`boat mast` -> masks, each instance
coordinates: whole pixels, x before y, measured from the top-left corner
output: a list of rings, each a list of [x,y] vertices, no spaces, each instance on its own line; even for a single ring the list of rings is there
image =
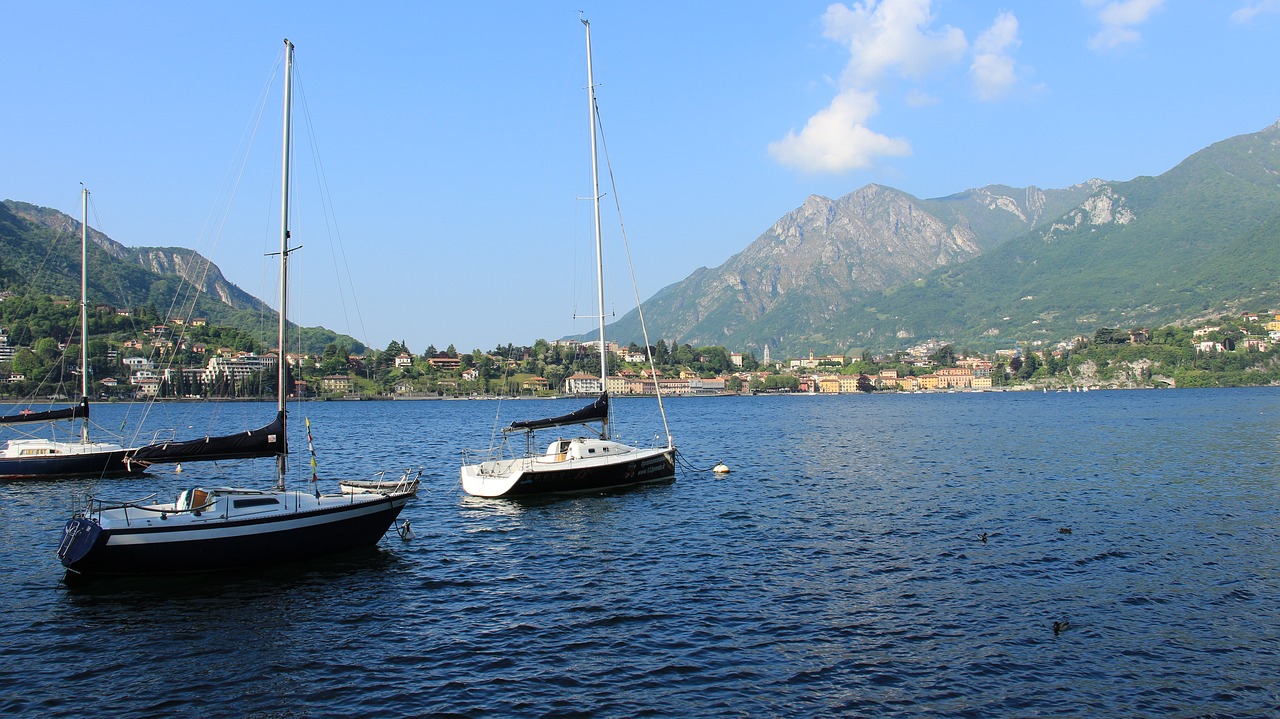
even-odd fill
[[[89,190],[82,187],[82,227],[80,309],[81,338],[80,367],[82,401],[87,401],[88,394],[87,329],[87,209]],[[83,419],[81,427],[81,443],[88,443],[88,416]]]
[[[606,351],[603,261],[598,164],[596,122],[596,102],[593,78],[590,27],[588,20],[584,17],[580,19],[586,30],[587,85],[589,104],[591,160],[592,170],[592,191],[596,253],[599,332],[600,379],[602,393],[607,389],[607,355]],[[607,415],[602,421],[602,438],[607,440],[609,436],[608,419]]]
[[[289,208],[291,132],[292,79],[294,46],[286,37],[285,42],[285,72],[283,96],[283,123],[280,271],[279,285],[280,289],[278,325],[278,408],[283,424],[282,430],[287,436],[287,421],[285,417],[285,384],[287,375],[285,357],[286,341],[287,291],[288,271],[287,266],[289,233]],[[287,455],[281,452],[277,457],[277,482],[279,490],[284,491]]]

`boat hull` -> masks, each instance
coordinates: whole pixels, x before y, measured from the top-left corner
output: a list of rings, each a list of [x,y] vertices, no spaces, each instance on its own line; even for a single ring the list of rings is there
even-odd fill
[[[66,524],[58,553],[64,566],[75,573],[95,575],[128,574],[176,574],[206,572],[302,560],[375,545],[391,526],[410,497],[385,495],[334,507],[262,517],[197,524],[190,523],[167,526],[106,527],[89,517],[74,517]]]
[[[586,460],[545,464],[534,461],[525,462],[518,471],[485,474],[483,464],[463,466],[461,475],[464,491],[475,496],[506,498],[543,495],[588,493],[668,481],[675,477],[674,448],[656,448],[637,452],[624,458],[605,461]]]
[[[138,475],[146,472],[147,463],[129,461],[129,450],[120,449],[112,451],[62,455],[12,458],[8,457],[0,458],[0,480],[53,479],[80,476],[113,476]]]

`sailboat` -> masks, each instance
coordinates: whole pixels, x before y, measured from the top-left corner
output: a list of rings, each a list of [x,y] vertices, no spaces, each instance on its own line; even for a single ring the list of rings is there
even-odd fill
[[[0,425],[11,426],[50,423],[50,430],[56,429],[54,423],[60,420],[81,420],[79,439],[54,439],[30,436],[8,440],[6,448],[0,454],[0,479],[46,479],[74,476],[112,476],[141,474],[147,465],[131,462],[131,450],[113,442],[89,441],[88,333],[87,328],[87,213],[89,190],[81,189],[82,207],[80,324],[81,328],[80,357],[81,401],[73,407],[43,411],[27,411],[0,417]]]
[[[286,369],[285,362],[289,237],[289,171],[291,139],[293,44],[285,40],[285,62],[283,156],[281,215],[279,345],[277,418],[261,430],[245,433],[243,447],[235,447],[232,436],[215,443],[200,459],[217,459],[257,453],[267,446],[276,457],[277,486],[270,490],[195,485],[181,492],[173,502],[148,503],[149,499],[111,504],[93,498],[66,523],[57,555],[68,570],[82,574],[189,573],[295,561],[373,545],[387,532],[418,487],[418,479],[407,472],[399,483],[389,483],[378,491],[344,491],[334,494],[284,489],[287,449]],[[184,452],[187,459],[199,451],[202,439],[155,451],[152,459],[171,460]]]
[[[668,430],[665,445],[648,448],[635,447],[610,439],[610,400],[607,388],[607,347],[605,337],[605,318],[599,177],[597,147],[597,109],[592,70],[590,23],[583,17],[586,34],[587,84],[590,113],[590,136],[597,274],[600,374],[599,396],[589,405],[571,413],[549,418],[513,422],[503,429],[503,444],[489,452],[491,458],[468,465],[465,460],[460,472],[463,489],[469,494],[482,497],[514,497],[548,494],[569,494],[600,491],[674,479],[676,449]],[[600,429],[594,437],[557,438],[540,454],[534,453],[534,431],[569,426],[593,426],[598,421]],[[509,434],[524,432],[526,451],[523,456],[504,458],[499,456]]]

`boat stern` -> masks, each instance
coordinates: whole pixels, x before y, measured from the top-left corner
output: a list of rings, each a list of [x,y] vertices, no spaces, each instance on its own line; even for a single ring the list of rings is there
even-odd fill
[[[65,567],[74,571],[84,562],[98,544],[103,531],[100,525],[85,517],[74,517],[64,526],[63,535],[58,550],[58,556]]]
[[[471,465],[463,465],[459,473],[463,490],[469,495],[481,497],[501,497],[509,494],[525,473],[511,461],[487,461]]]

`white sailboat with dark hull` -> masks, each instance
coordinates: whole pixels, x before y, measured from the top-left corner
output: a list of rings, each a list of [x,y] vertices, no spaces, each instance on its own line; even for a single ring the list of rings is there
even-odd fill
[[[266,427],[239,435],[164,444],[138,450],[147,462],[211,460],[268,454],[276,457],[277,488],[264,490],[216,486],[193,486],[181,492],[173,502],[153,503],[149,498],[132,502],[110,503],[92,499],[66,523],[58,554],[67,570],[82,574],[190,573],[271,564],[306,559],[374,545],[387,532],[418,487],[418,480],[407,472],[400,483],[390,483],[380,491],[344,491],[334,494],[284,489],[284,478],[287,453],[286,364],[283,360],[286,335],[286,321],[289,242],[289,169],[291,125],[293,45],[285,39],[284,139],[280,265],[280,305],[278,331],[282,360],[279,364],[277,418]]]
[[[615,441],[610,436],[610,399],[607,391],[602,391],[596,400],[582,409],[559,417],[514,422],[503,430],[503,442],[480,461],[468,464],[465,459],[460,471],[462,487],[468,494],[484,497],[511,497],[592,492],[674,480],[676,448],[667,429],[665,445],[641,448]],[[597,109],[592,71],[590,26],[585,17],[582,21],[586,30],[587,83],[590,112],[590,134],[596,252],[599,332],[600,389],[607,388],[607,347],[605,339],[605,317],[599,177],[597,150]],[[598,421],[600,430],[592,437],[555,438],[542,453],[536,453],[534,431],[571,426],[591,426]],[[520,457],[501,457],[511,433],[525,433],[525,451]]]
[[[0,417],[0,426],[20,431],[25,436],[8,440],[6,447],[0,454],[0,480],[34,480],[81,476],[96,477],[141,474],[147,465],[131,461],[131,450],[115,442],[93,441],[89,439],[89,394],[87,304],[87,252],[88,240],[87,225],[88,189],[82,189],[81,286],[80,309],[81,340],[80,369],[81,401],[73,407],[41,411],[25,410],[19,413]],[[38,423],[47,423],[51,432],[57,432],[56,422],[63,420],[74,421],[81,420],[79,437],[63,439],[36,436],[22,429]]]

